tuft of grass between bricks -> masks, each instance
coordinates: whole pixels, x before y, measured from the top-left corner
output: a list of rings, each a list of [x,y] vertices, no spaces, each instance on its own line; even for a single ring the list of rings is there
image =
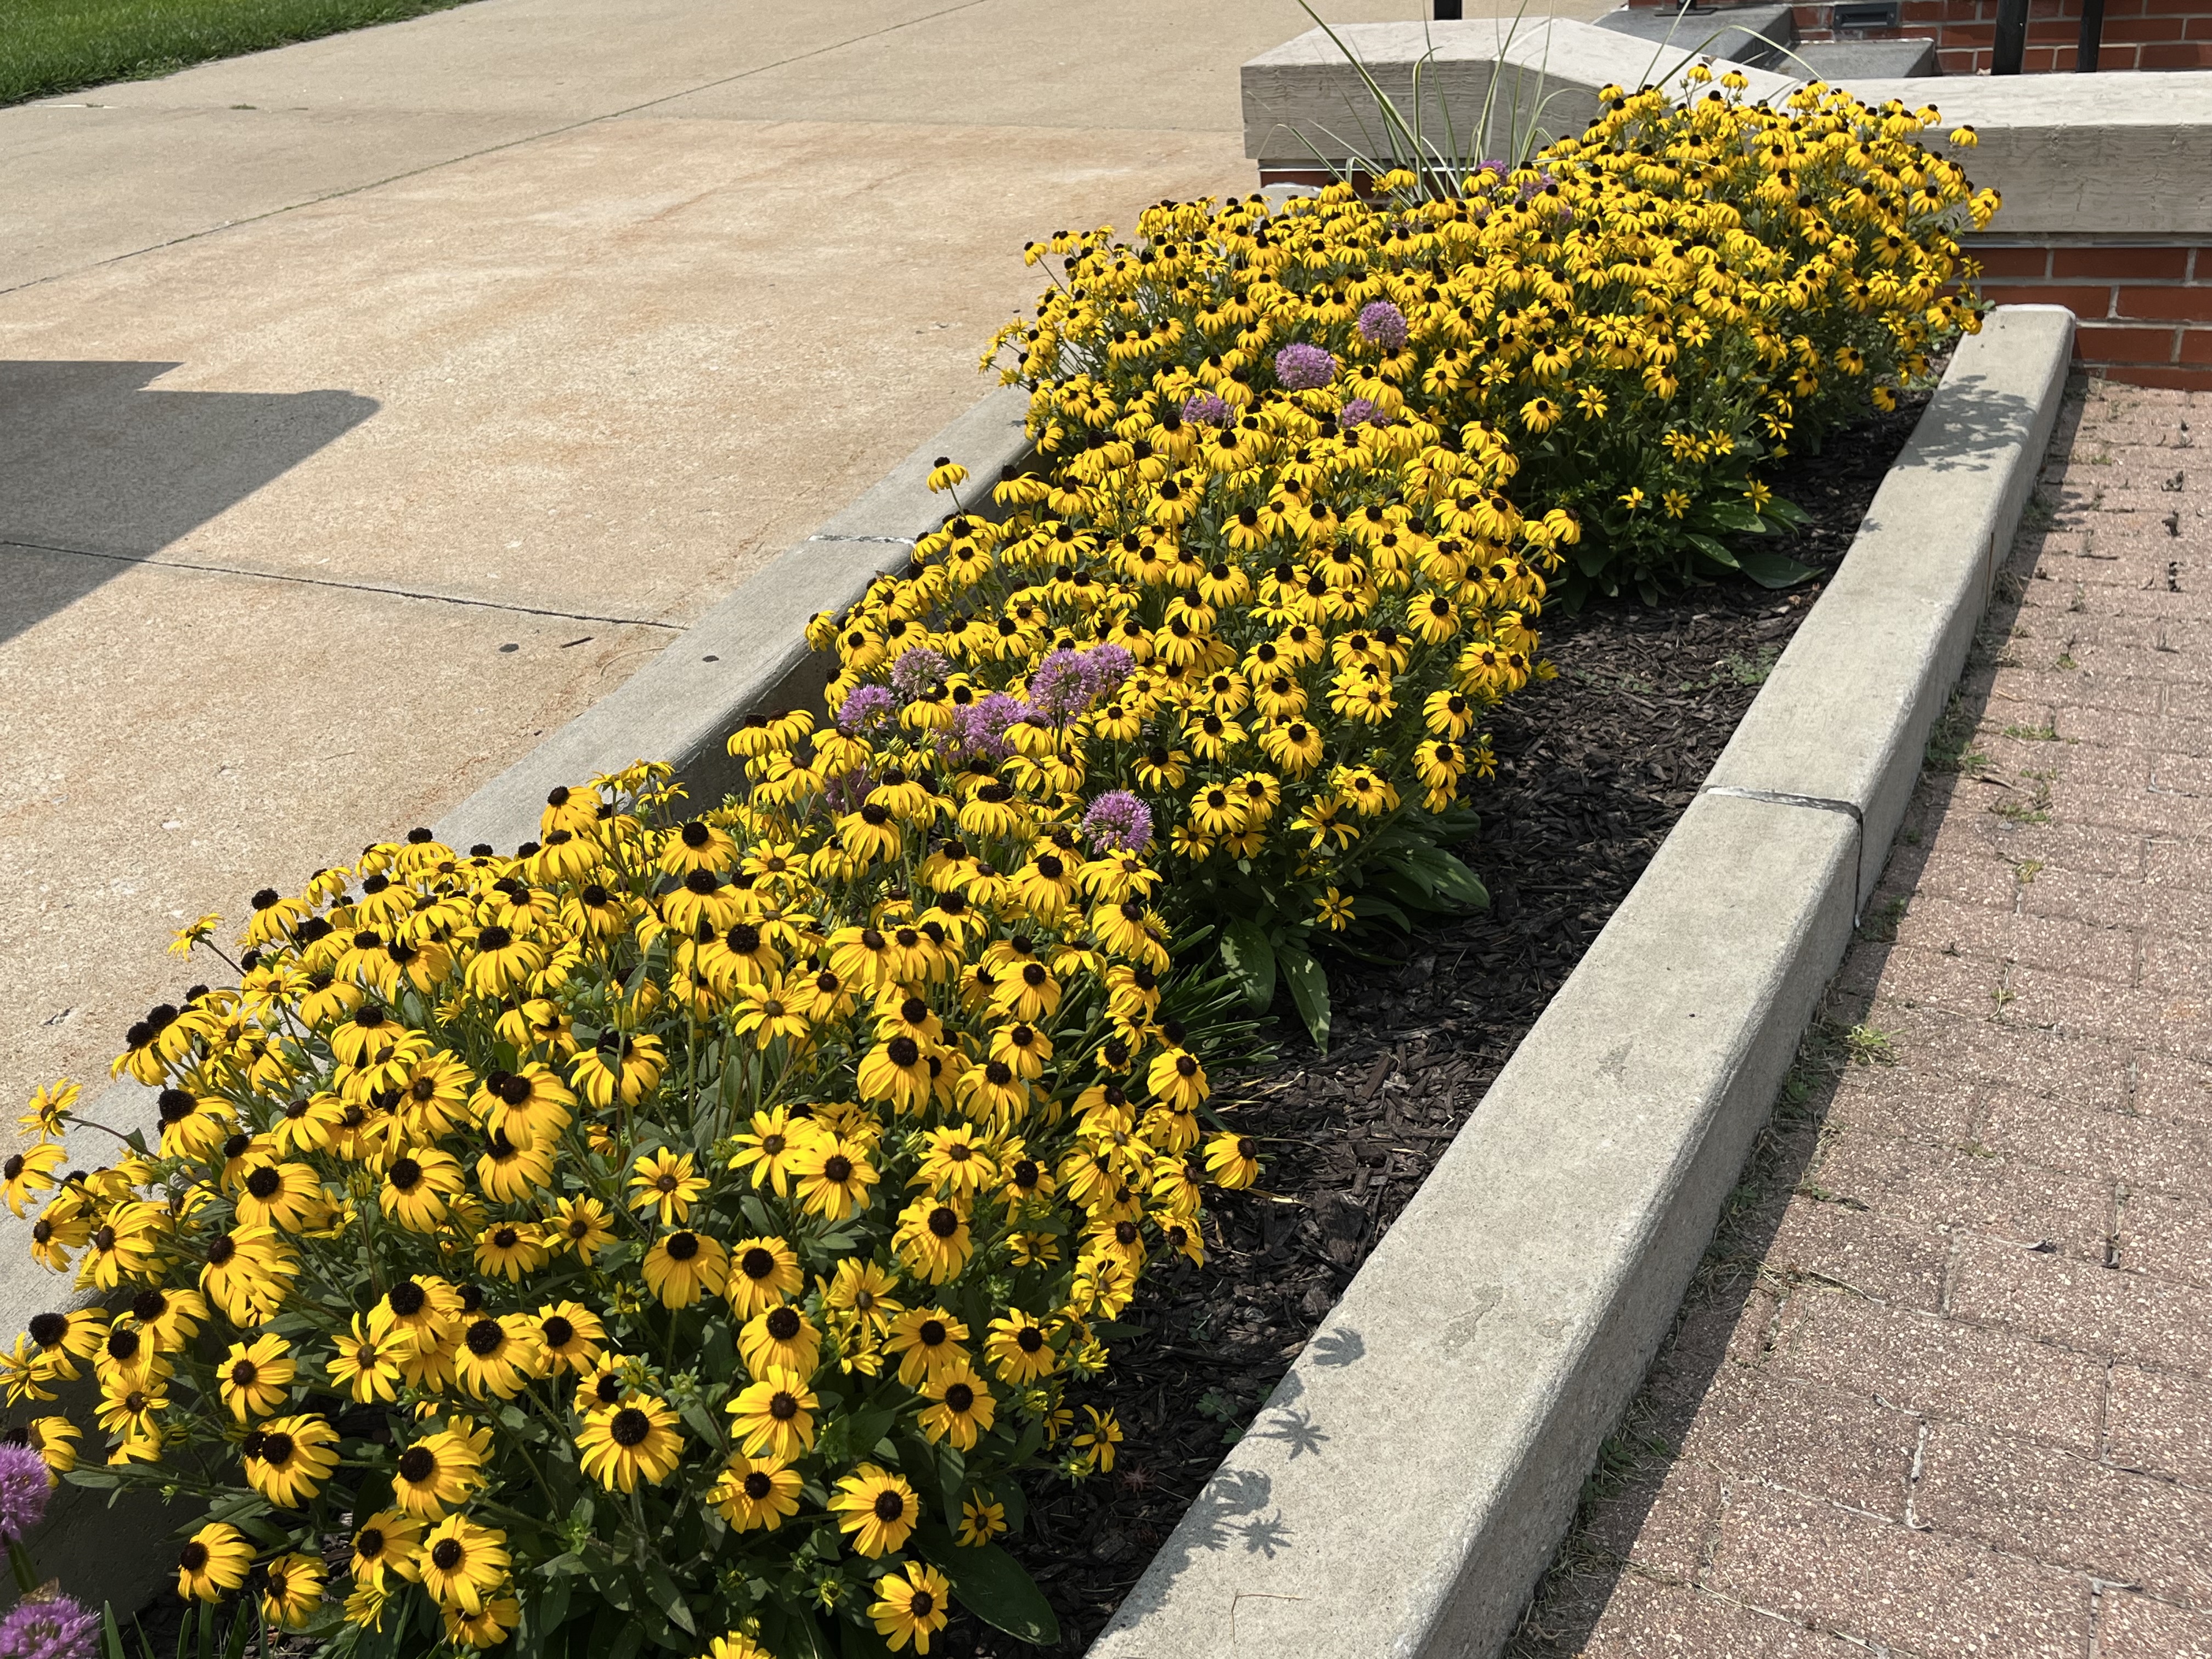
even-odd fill
[[[398,21],[466,3],[468,0],[0,0],[0,105],[51,96],[90,86],[169,75],[195,64],[257,52],[368,26]]]
[[[1807,1134],[1825,1140],[1825,1103],[1837,1081],[1855,1067],[1895,1065],[1897,1057],[1891,1035],[1873,1025],[1838,1017],[1832,1001],[1808,1028],[1766,1125],[1758,1133],[1738,1183],[1725,1200],[1713,1239],[1694,1274],[1661,1358],[1692,1314],[1715,1304],[1741,1307],[1759,1288],[1783,1295],[1804,1287],[1856,1296],[1855,1288],[1825,1275],[1776,1270],[1765,1261],[1765,1247],[1778,1209],[1792,1194],[1863,1208],[1805,1180]],[[1632,1400],[1620,1423],[1603,1443],[1580,1497],[1577,1516],[1504,1652],[1503,1659],[1565,1659],[1581,1651],[1589,1619],[1621,1575],[1632,1574],[1666,1584],[1680,1582],[1613,1553],[1596,1541],[1601,1507],[1638,1486],[1656,1488],[1679,1452],[1644,1389]]]

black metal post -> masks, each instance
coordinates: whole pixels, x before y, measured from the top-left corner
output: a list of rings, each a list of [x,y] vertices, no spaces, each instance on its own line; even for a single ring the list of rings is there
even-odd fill
[[[1996,75],[2016,75],[2021,72],[2027,31],[2028,0],[1999,0],[1995,33],[1991,72]]]
[[[2095,72],[2099,66],[2099,55],[2105,6],[2104,0],[2084,0],[2077,54],[2077,72]]]
[[[1436,21],[1462,21],[1463,14],[1463,0],[1435,0],[1434,15]]]

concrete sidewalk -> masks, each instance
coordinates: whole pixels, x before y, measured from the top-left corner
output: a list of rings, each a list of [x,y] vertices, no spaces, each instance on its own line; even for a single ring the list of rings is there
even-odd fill
[[[693,617],[988,388],[973,369],[979,346],[1040,284],[1018,248],[1052,229],[1131,222],[1146,202],[1251,188],[1241,148],[1237,65],[1310,25],[1293,1],[822,0],[776,5],[696,0],[483,0],[425,18],[0,112],[0,975],[27,990],[0,1024],[0,1105],[54,1075],[101,1068],[130,1020],[182,982],[161,947],[176,922],[345,857],[365,840],[428,821],[637,666]],[[1414,0],[1339,0],[1332,19],[1419,15]]]
[[[1903,1659],[2212,1659],[2212,477],[2204,442],[2212,398],[2096,384],[2069,409],[1966,682],[1836,989],[1832,1023],[1815,1033],[1653,1375],[1596,1474],[1590,1503],[1513,1650],[1514,1659],[1845,1659],[1870,1653]]]

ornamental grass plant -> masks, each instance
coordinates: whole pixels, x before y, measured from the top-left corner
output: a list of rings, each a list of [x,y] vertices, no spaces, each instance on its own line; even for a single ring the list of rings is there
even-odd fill
[[[1024,1523],[1024,1481],[1110,1470],[1122,1429],[1085,1398],[1149,1266],[1205,1263],[1203,1187],[1252,1184],[1259,1146],[1214,1113],[1206,1073],[1282,983],[1322,1039],[1328,1000],[1316,945],[1484,900],[1449,846],[1471,831],[1491,710],[1547,670],[1534,626],[1559,589],[1662,589],[1747,559],[1719,536],[1786,521],[1754,467],[1914,376],[1949,331],[1977,325],[1953,231],[1995,208],[1912,137],[1935,118],[1808,87],[1783,111],[1742,105],[1729,78],[1689,108],[1615,90],[1589,133],[1437,198],[1405,174],[1293,203],[1162,204],[1125,245],[1104,229],[1031,246],[1054,285],[987,357],[1030,388],[1037,465],[974,498],[950,459],[931,478],[955,507],[901,574],[808,632],[835,666],[823,710],[752,714],[732,738],[746,793],[700,811],[653,764],[552,793],[535,840],[508,857],[413,836],[256,901],[229,975],[134,1025],[115,1068],[159,1091],[159,1132],[124,1136],[105,1168],[65,1169],[74,1086],[40,1091],[0,1192],[86,1305],[39,1316],[0,1362],[15,1427],[58,1478],[191,1504],[176,1589],[213,1621],[308,1632],[335,1654],[819,1656],[931,1649],[953,1603],[1030,1640],[1052,1639],[1051,1610],[996,1539]],[[179,939],[215,951],[213,916]]]

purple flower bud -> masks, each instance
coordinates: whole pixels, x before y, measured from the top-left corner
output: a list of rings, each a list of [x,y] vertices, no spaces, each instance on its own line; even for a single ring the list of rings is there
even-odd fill
[[[1347,432],[1362,424],[1385,424],[1385,419],[1378,405],[1371,400],[1356,398],[1347,401],[1339,411],[1338,421],[1340,429]]]
[[[1185,422],[1202,426],[1225,427],[1234,420],[1234,410],[1224,399],[1211,392],[1188,397],[1182,406],[1181,416]]]
[[[1149,808],[1140,798],[1127,791],[1115,790],[1099,796],[1085,812],[1080,824],[1085,837],[1100,851],[1141,852],[1152,842],[1153,820]]]
[[[0,1537],[21,1540],[44,1519],[52,1488],[47,1465],[40,1452],[27,1445],[0,1444]]]
[[[893,666],[890,677],[894,688],[902,698],[911,699],[943,682],[949,671],[949,661],[940,653],[925,647],[914,647],[902,653]]]
[[[0,1655],[9,1659],[93,1659],[100,1624],[99,1615],[89,1611],[71,1596],[57,1595],[48,1598],[25,1600],[0,1620]]]
[[[1364,307],[1358,314],[1357,326],[1359,334],[1368,343],[1395,352],[1406,344],[1408,336],[1407,321],[1399,307],[1387,301],[1376,301]]]
[[[891,690],[880,685],[866,684],[858,688],[849,694],[838,712],[836,721],[839,729],[848,736],[854,735],[891,716],[896,708]]]
[[[1337,364],[1329,352],[1310,343],[1300,343],[1286,346],[1276,355],[1274,364],[1277,380],[1285,390],[1298,391],[1316,389],[1327,386],[1334,376]]]

